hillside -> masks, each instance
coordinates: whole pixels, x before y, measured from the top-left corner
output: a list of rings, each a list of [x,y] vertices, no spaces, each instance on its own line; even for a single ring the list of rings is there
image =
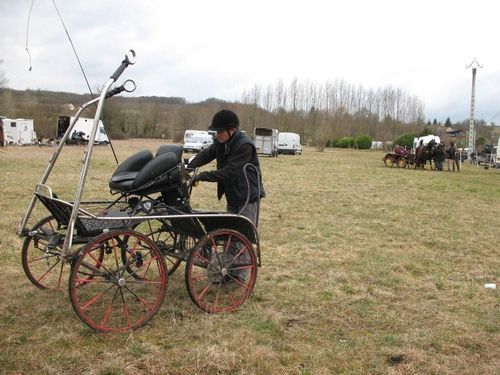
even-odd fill
[[[300,134],[302,141],[312,145],[325,146],[332,140],[348,136],[368,135],[374,140],[391,141],[403,134],[429,131],[437,134],[444,133],[444,127],[437,124],[430,126],[424,123],[421,112],[417,111],[411,116],[407,115],[417,108],[413,99],[401,105],[399,100],[387,101],[387,97],[397,97],[401,92],[378,91],[368,96],[350,89],[350,97],[346,100],[343,91],[337,95],[321,97],[320,89],[310,98],[304,94],[292,96],[293,92],[290,88],[284,99],[280,93],[255,89],[254,92],[243,94],[243,102],[228,102],[215,98],[209,98],[201,102],[191,103],[180,97],[170,97],[148,96],[136,97],[125,95],[114,97],[107,102],[103,111],[102,118],[109,134],[115,139],[130,137],[143,138],[167,138],[180,141],[185,129],[206,129],[214,113],[221,108],[229,108],[239,114],[242,129],[253,135],[254,127],[269,127]],[[44,138],[55,137],[57,119],[59,115],[74,115],[78,106],[91,99],[90,94],[82,94],[36,90],[16,90],[5,88],[0,90],[0,115],[12,118],[33,118],[38,135]],[[478,126],[478,138],[483,137],[487,142],[496,137],[488,127]],[[83,112],[83,117],[94,117],[95,106]],[[466,123],[453,125],[467,131]]]

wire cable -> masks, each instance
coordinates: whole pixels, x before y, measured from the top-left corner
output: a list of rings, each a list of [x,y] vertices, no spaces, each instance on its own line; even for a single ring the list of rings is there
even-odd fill
[[[78,55],[72,40],[64,22],[57,6],[55,2],[55,0],[51,0],[55,8],[63,27],[70,43],[79,65],[85,80],[91,96],[94,100],[94,96],[91,88]]]
[[[91,88],[85,72],[73,42],[69,33],[59,10],[55,1],[56,0],[52,0],[52,2],[67,36],[72,48],[86,83],[92,99],[94,99],[94,95]],[[30,72],[32,68],[31,56],[28,48],[29,32],[29,28],[32,10],[34,5],[35,0],[33,0],[31,4],[28,18],[26,34],[26,43],[25,48],[28,55],[30,67],[28,68]],[[109,136],[108,135],[109,142],[116,164],[119,164],[113,145]],[[105,127],[106,135],[108,133]]]
[[[32,66],[31,57],[28,47],[29,26],[30,24],[31,15],[35,0],[33,0],[30,7],[27,24],[26,37],[25,49],[28,55],[29,61],[29,67],[28,71],[30,71],[32,70]]]

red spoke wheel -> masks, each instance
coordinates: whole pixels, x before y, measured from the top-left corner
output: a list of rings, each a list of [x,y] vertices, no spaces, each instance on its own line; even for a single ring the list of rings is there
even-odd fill
[[[94,330],[105,332],[124,332],[138,328],[146,324],[158,311],[164,299],[167,285],[167,269],[162,254],[152,240],[148,237],[132,230],[116,230],[101,235],[85,246],[80,252],[71,270],[69,291],[71,303],[76,313],[84,323]],[[104,257],[97,267],[96,263],[101,249],[104,249]],[[122,256],[122,250],[127,247],[125,262]]]
[[[211,232],[201,238],[189,256],[185,272],[185,281],[190,297],[199,308],[208,313],[230,312],[239,308],[252,293],[257,278],[257,261],[255,253],[251,244],[246,237],[237,231],[226,229],[220,229]]]
[[[58,290],[66,288],[67,278],[70,270],[69,263],[62,261],[62,247],[64,240],[64,234],[59,230],[59,226],[56,220],[53,216],[47,216],[36,224],[32,229],[29,236],[25,240],[22,248],[22,252],[21,256],[23,269],[29,280],[36,286],[41,289]]]

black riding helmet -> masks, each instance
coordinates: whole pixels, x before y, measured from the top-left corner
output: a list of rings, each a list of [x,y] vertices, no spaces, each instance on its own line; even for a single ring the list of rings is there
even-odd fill
[[[216,113],[213,117],[211,124],[207,130],[215,131],[223,129],[228,130],[232,128],[239,128],[239,119],[237,115],[233,112],[229,110],[223,109]]]

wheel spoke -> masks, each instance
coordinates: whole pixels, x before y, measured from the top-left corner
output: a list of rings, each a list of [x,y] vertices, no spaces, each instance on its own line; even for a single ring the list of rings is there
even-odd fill
[[[200,292],[201,293],[197,295],[197,299],[200,300],[202,300],[206,294],[210,286],[208,285]]]
[[[50,258],[53,258],[59,256],[59,254],[52,254],[49,256],[42,256],[38,258],[34,258],[28,261],[28,263],[33,263],[39,261],[45,261]],[[41,251],[43,251],[42,249]]]
[[[50,273],[59,262],[61,262],[61,260],[59,259],[51,266],[50,266],[48,270],[39,278],[36,280],[40,282],[41,281],[49,274],[50,274]]]
[[[123,293],[122,288],[119,288],[120,296],[121,294],[122,306],[122,310],[125,316],[127,323],[127,327],[131,327],[132,324],[131,323],[130,314],[127,303],[126,302]]]
[[[153,306],[152,306],[149,304],[142,298],[135,293],[129,288],[126,286],[123,287],[128,290],[133,296],[151,311],[153,310]]]
[[[58,279],[57,285],[58,289],[60,288],[61,284],[62,276],[63,272],[64,262],[60,261],[61,265]]]

